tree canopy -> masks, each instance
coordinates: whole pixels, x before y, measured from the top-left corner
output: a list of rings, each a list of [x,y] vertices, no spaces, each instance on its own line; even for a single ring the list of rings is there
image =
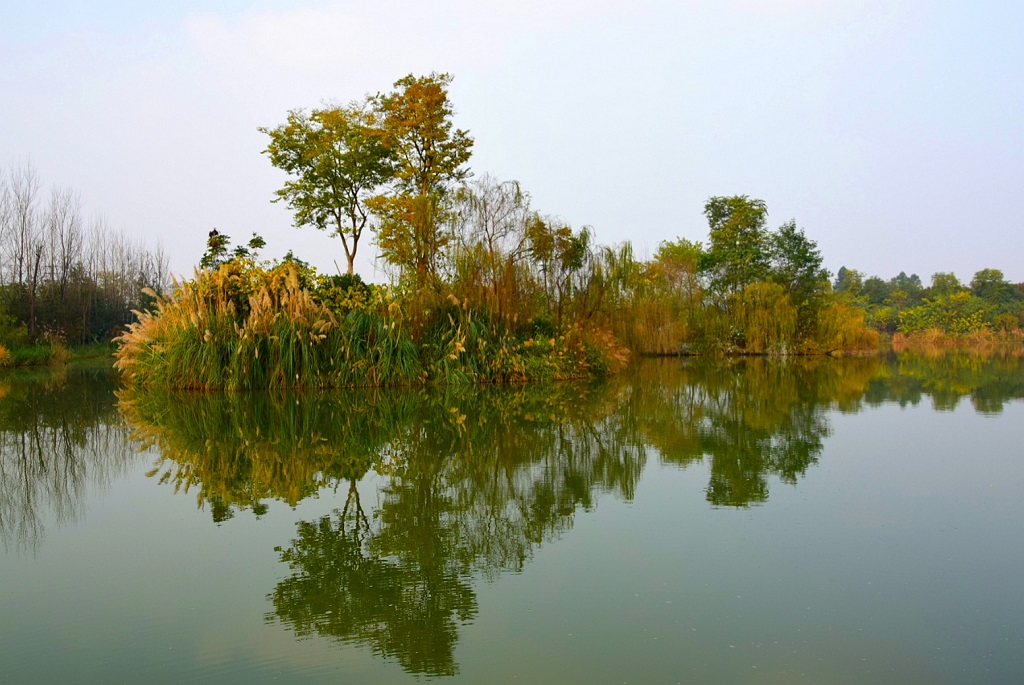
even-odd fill
[[[360,239],[371,218],[367,201],[392,179],[396,170],[393,150],[380,126],[380,116],[365,102],[344,107],[317,109],[308,114],[301,110],[291,110],[285,123],[273,129],[259,128],[271,138],[265,151],[272,164],[288,173],[290,178],[277,193],[276,201],[285,201],[294,213],[296,226],[308,226],[332,232],[341,239],[346,257],[348,273],[352,274]]]
[[[711,197],[705,205],[704,213],[709,223],[709,246],[702,269],[708,273],[711,289],[720,297],[726,297],[740,293],[747,285],[766,279],[769,269],[769,246],[766,228],[767,218],[767,207],[763,200],[750,198],[744,195],[725,197]]]
[[[372,102],[382,118],[387,144],[396,160],[394,192],[375,197],[369,206],[380,216],[378,243],[383,257],[403,273],[412,273],[418,285],[423,285],[436,278],[439,254],[450,238],[443,230],[450,210],[448,201],[452,190],[470,175],[466,165],[471,155],[473,140],[465,130],[453,128],[453,107],[447,97],[451,75],[433,73],[423,77],[409,75],[395,82],[392,93],[375,95]]]

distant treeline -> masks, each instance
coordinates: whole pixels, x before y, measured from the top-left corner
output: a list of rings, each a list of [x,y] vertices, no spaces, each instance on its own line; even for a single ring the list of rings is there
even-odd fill
[[[71,344],[108,340],[121,333],[134,318],[131,310],[144,308],[153,299],[142,294],[143,287],[161,291],[169,281],[168,262],[160,247],[150,249],[108,227],[101,217],[86,223],[80,197],[68,188],[53,188],[46,192],[35,169],[27,163],[0,170],[0,346],[13,349],[45,340]]]
[[[918,275],[902,273],[888,281],[876,276],[866,278],[861,272],[841,267],[833,284],[835,293],[852,304],[865,310],[868,324],[880,331],[891,334],[913,335],[935,330],[952,336],[966,336],[985,332],[1017,330],[1024,324],[1024,283],[1015,284],[1007,281],[1000,270],[988,268],[976,272],[968,284],[963,284],[953,272],[940,272],[932,275],[930,286],[925,287]]]

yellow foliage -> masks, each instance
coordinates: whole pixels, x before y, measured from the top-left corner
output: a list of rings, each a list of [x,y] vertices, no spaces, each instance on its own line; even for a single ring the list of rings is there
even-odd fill
[[[880,343],[880,334],[865,324],[865,313],[863,309],[853,307],[843,302],[834,301],[821,311],[818,321],[816,339],[823,352],[827,353],[839,351],[852,352],[860,352],[877,351]]]
[[[746,350],[755,353],[774,352],[786,354],[787,347],[795,338],[797,318],[797,312],[790,302],[788,294],[782,286],[774,283],[758,282],[748,286],[740,296],[739,305],[739,318],[746,343]]]

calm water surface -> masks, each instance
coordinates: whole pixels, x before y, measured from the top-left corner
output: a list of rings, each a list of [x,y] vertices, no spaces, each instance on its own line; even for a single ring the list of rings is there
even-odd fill
[[[475,683],[1024,683],[1024,448],[1024,363],[950,356],[941,360],[649,361],[609,383],[422,391],[365,391],[280,395],[133,395],[119,390],[104,371],[0,378],[0,683],[264,682],[399,683],[431,678]]]

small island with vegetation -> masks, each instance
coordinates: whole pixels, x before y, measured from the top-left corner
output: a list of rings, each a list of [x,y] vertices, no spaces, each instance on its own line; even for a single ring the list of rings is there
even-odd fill
[[[214,229],[194,278],[168,285],[164,258],[107,237],[94,249],[96,265],[75,262],[78,217],[72,195],[55,191],[49,209],[28,220],[39,181],[16,172],[1,181],[0,224],[5,243],[3,317],[0,321],[0,364],[27,363],[26,349],[49,349],[117,338],[116,366],[129,386],[211,390],[415,385],[433,383],[500,383],[603,376],[621,369],[633,355],[825,355],[874,353],[881,349],[1024,349],[1024,289],[995,269],[982,269],[967,286],[951,273],[935,273],[930,287],[903,273],[888,281],[843,267],[833,280],[816,245],[793,220],[770,230],[766,202],[743,195],[710,197],[703,208],[710,228],[706,244],[681,238],[661,243],[651,258],[638,257],[629,241],[612,247],[596,244],[590,226],[575,228],[558,217],[538,212],[519,183],[468,172],[473,138],[454,126],[446,73],[400,78],[391,91],[348,104],[289,112],[285,124],[261,130],[270,140],[264,154],[289,176],[275,197],[292,209],[296,226],[322,229],[341,240],[347,273],[325,276],[291,253],[281,260],[260,260],[261,236],[232,249],[230,237]],[[364,283],[353,267],[367,228],[393,281],[388,286]]]

